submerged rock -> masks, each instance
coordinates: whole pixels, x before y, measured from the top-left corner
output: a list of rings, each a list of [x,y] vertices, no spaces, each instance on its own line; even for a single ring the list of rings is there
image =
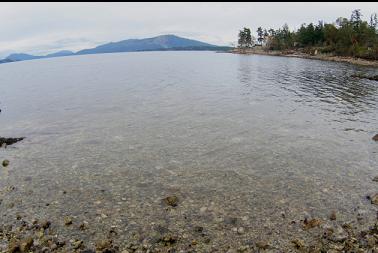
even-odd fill
[[[301,249],[305,248],[305,244],[303,240],[299,239],[294,239],[291,241],[296,249]]]
[[[374,141],[378,141],[378,134],[377,134],[372,138]]]
[[[378,205],[378,194],[377,193],[373,195],[370,199],[371,199],[371,203],[375,205]]]
[[[33,245],[33,243],[34,241],[32,237],[29,237],[25,239],[21,242],[20,250],[21,248],[21,252],[28,252]]]
[[[257,243],[256,241],[256,246],[257,248],[265,250],[269,248],[269,246],[270,246],[268,242],[264,241],[258,241]]]
[[[329,218],[331,219],[329,220],[336,220],[337,216],[336,218],[336,211],[332,211]]]
[[[313,218],[315,219],[308,220],[306,219],[304,223],[304,227],[306,230],[309,229],[319,226],[322,222],[321,220],[317,219]]]
[[[7,167],[9,164],[10,163],[9,160],[4,160],[2,163],[3,168],[4,167]]]
[[[73,222],[71,217],[67,216],[64,218],[64,224],[67,226],[72,224]]]
[[[8,138],[0,137],[0,147],[4,145],[4,144],[7,145],[11,145],[18,142],[23,140],[24,138],[25,140],[25,137],[15,138]]]
[[[112,248],[112,242],[113,244],[112,240],[108,239],[103,239],[105,240],[100,240],[96,242],[96,250],[100,251],[101,252],[105,250],[107,250],[111,248]]]
[[[174,195],[170,196],[169,196],[163,199],[164,203],[170,206],[175,207],[178,205],[178,197]]]

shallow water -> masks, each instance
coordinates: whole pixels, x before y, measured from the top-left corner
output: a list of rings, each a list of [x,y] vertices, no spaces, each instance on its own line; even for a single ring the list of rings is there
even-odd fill
[[[115,239],[121,245],[127,242],[152,238],[161,226],[180,236],[178,248],[184,248],[194,239],[204,243],[198,245],[200,251],[247,244],[257,240],[268,240],[273,247],[281,249],[292,236],[311,236],[311,231],[303,232],[298,224],[291,224],[307,215],[327,219],[331,210],[337,210],[341,221],[352,221],[359,213],[370,214],[375,220],[375,209],[364,196],[377,191],[377,183],[371,180],[378,172],[378,144],[371,140],[378,130],[378,82],[349,77],[356,72],[376,74],[378,70],[341,63],[284,57],[235,55],[209,52],[143,52],[66,57],[5,64],[0,65],[0,136],[13,137],[26,136],[26,140],[0,151],[0,160],[10,159],[10,167],[0,169],[1,204],[0,213],[3,223],[10,223],[18,213],[28,218],[48,218],[62,236],[85,239],[90,245],[113,226],[119,231]],[[62,216],[74,216],[74,224],[84,221],[90,222],[89,229],[83,232],[63,225]],[[179,205],[175,208],[165,207],[161,199],[172,194],[179,196]],[[194,226],[204,226],[204,234],[198,235]],[[9,193],[3,189],[12,185],[17,188]],[[243,226],[244,232],[239,234],[234,230]]]

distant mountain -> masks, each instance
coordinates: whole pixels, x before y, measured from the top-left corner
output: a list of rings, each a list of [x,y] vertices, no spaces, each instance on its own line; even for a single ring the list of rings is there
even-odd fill
[[[167,51],[190,50],[194,51],[205,50],[210,50],[214,51],[219,50],[228,50],[230,47],[217,46],[199,41],[184,38],[173,35],[162,35],[157,37],[142,39],[130,39],[117,42],[113,42],[101,45],[94,48],[81,50],[75,53],[67,50],[61,51],[43,56],[36,56],[22,53],[12,54],[0,61],[0,63],[4,63],[16,61],[20,61],[47,58],[67,56],[75,55],[96,54],[105,53],[126,52],[149,51]]]
[[[20,61],[37,59],[46,58],[58,57],[65,56],[73,55],[74,53],[70,51],[66,50],[62,50],[64,51],[61,51],[43,56],[36,56],[28,54],[21,53],[17,53],[9,55],[6,59],[8,60],[15,61]]]
[[[75,54],[92,54],[103,53],[124,52],[147,51],[167,50],[168,49],[176,50],[181,48],[196,48],[201,49],[201,47],[205,47],[208,49],[213,49],[215,50],[218,46],[194,40],[183,38],[173,35],[164,35],[156,37],[143,39],[133,39],[125,40],[117,42],[113,42],[101,45],[91,49],[85,49],[78,52]]]
[[[46,58],[59,57],[64,56],[68,56],[76,54],[71,51],[67,50],[61,50],[63,51],[59,51],[55,53],[49,54],[43,57]]]
[[[39,59],[44,57],[42,56],[36,56],[28,54],[22,53],[17,53],[9,55],[6,59],[8,59],[14,61],[21,61],[26,60]]]
[[[0,60],[0,65],[2,63],[6,63],[13,62],[13,60],[7,59],[4,59]]]

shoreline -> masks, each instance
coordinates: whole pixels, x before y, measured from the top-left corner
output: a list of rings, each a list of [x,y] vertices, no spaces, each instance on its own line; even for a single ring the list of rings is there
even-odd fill
[[[316,55],[311,55],[296,51],[291,51],[287,53],[283,51],[267,51],[260,49],[234,49],[227,52],[235,54],[256,55],[266,55],[273,56],[290,57],[308,59],[321,60],[325,61],[342,62],[349,63],[355,65],[371,67],[378,67],[378,61],[373,61],[360,58],[346,57],[331,55],[320,54]]]

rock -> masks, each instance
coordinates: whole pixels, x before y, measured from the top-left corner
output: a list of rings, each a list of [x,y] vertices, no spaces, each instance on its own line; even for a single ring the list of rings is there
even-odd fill
[[[90,249],[85,249],[81,251],[79,252],[81,253],[96,253],[94,250]]]
[[[96,250],[101,251],[101,252],[107,249],[113,248],[112,247],[112,242],[113,244],[112,240],[108,239],[102,239],[104,240],[100,240],[96,242]]]
[[[12,238],[8,245],[8,253],[17,253],[21,251],[21,247],[20,246],[19,241],[15,240],[17,239]]]
[[[377,134],[372,138],[374,141],[378,141],[378,134]]]
[[[46,220],[45,220],[40,223],[40,224],[43,229],[46,229],[50,227],[51,223],[50,221]]]
[[[304,223],[304,227],[306,230],[309,229],[319,226],[322,222],[321,220],[317,219],[313,218],[315,219],[308,220],[306,219]]]
[[[337,216],[336,218],[336,212],[334,209],[331,213],[329,218],[331,219],[329,220],[336,220]]]
[[[7,167],[9,164],[9,160],[3,160],[2,165],[3,167]]]
[[[378,182],[378,176],[375,176],[372,180],[372,181],[377,182]]]
[[[296,249],[301,249],[305,248],[305,244],[303,240],[299,239],[294,239],[291,241]]]
[[[83,241],[81,240],[76,240],[71,243],[71,244],[74,249],[78,249],[82,247],[83,245]]]
[[[195,232],[202,233],[204,229],[202,226],[195,226],[194,229]]]
[[[72,224],[73,222],[71,217],[67,216],[64,218],[64,224],[67,226]]]
[[[0,147],[4,145],[4,144],[7,145],[11,145],[18,142],[23,140],[26,137],[16,138],[6,138],[0,137]]]
[[[21,252],[29,252],[29,251],[32,246],[34,241],[32,237],[29,237],[25,239],[21,242],[20,250],[21,248]]]
[[[177,236],[171,235],[167,235],[161,238],[160,239],[159,241],[164,243],[165,246],[170,246],[176,243],[178,239]]]
[[[87,229],[87,227],[86,223],[82,222],[84,223],[82,223],[79,225],[79,229],[82,230],[82,231]]]
[[[341,243],[345,241],[348,238],[348,234],[343,228],[339,227],[331,234],[328,239],[333,242],[337,243]]]
[[[243,235],[245,231],[243,227],[239,227],[237,230],[237,233],[241,235],[242,233]]]
[[[238,223],[238,219],[235,217],[226,217],[224,220],[225,224],[232,225],[236,225]]]
[[[375,205],[378,205],[378,194],[377,193],[375,194],[371,197],[371,203]]]
[[[163,199],[164,203],[170,206],[175,207],[178,205],[178,197],[174,195],[170,196],[169,196]]]
[[[265,241],[258,241],[257,243],[256,241],[256,246],[260,249],[261,249],[265,250],[269,248],[269,243]]]

